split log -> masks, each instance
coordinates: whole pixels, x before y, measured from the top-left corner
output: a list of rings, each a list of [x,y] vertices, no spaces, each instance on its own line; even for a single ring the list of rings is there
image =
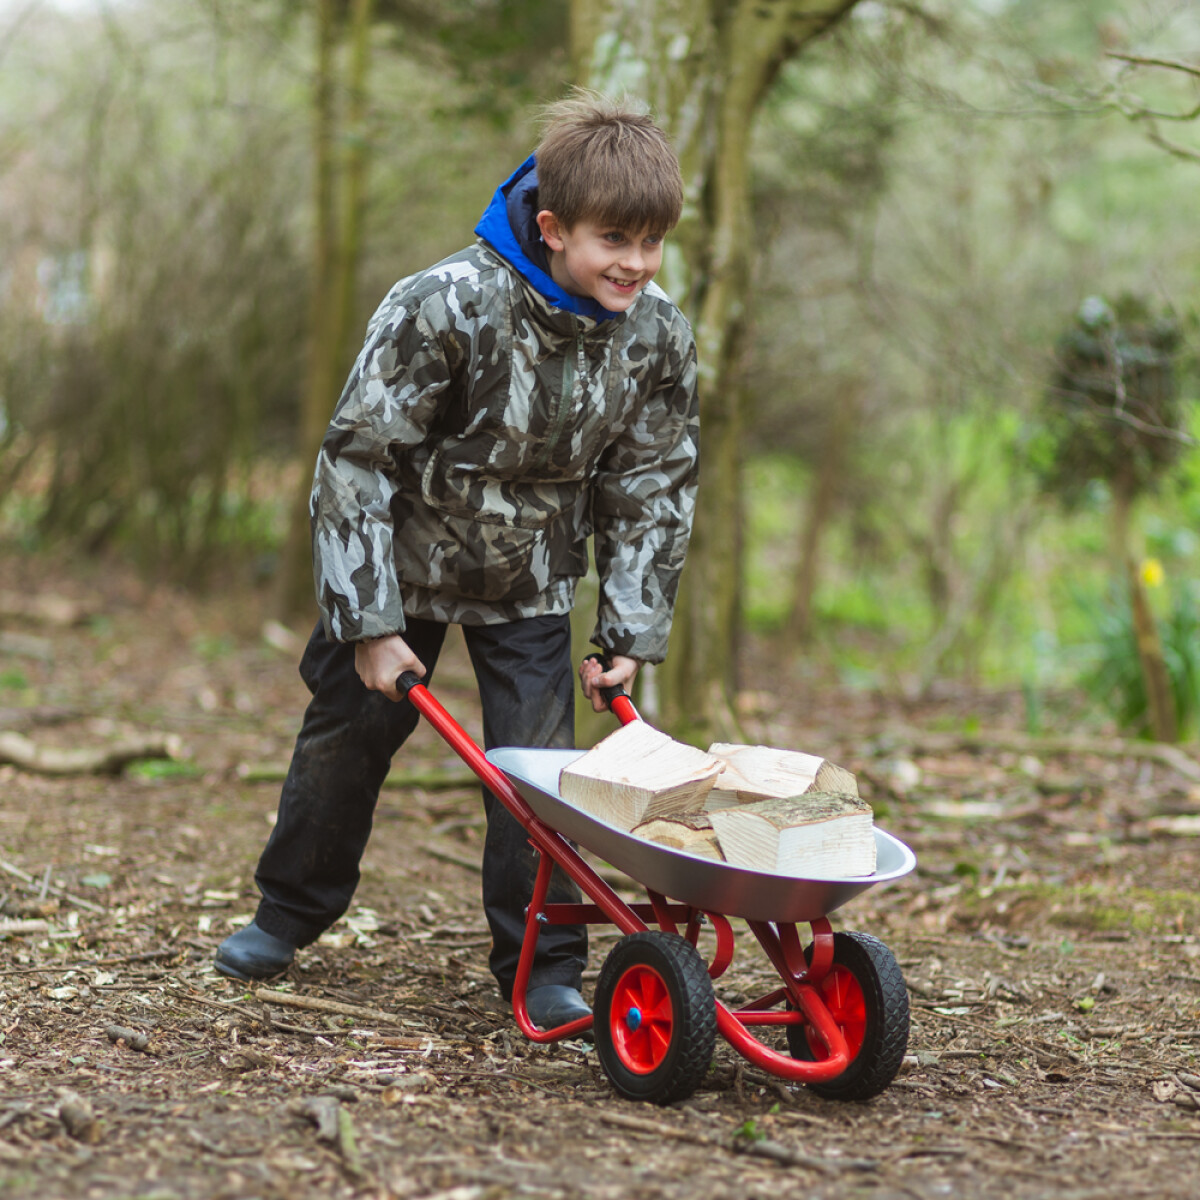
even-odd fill
[[[105,745],[89,747],[62,747],[40,746],[25,736],[12,730],[0,731],[0,762],[7,762],[32,773],[53,776],[68,776],[90,774],[118,774],[129,762],[146,759],[172,759],[181,756],[182,743],[176,735],[155,733],[138,737],[130,737]]]
[[[634,835],[663,846],[717,861],[725,861],[711,818],[706,812],[690,812],[652,818],[637,825],[632,831]]]
[[[559,788],[563,800],[625,831],[653,817],[701,809],[722,767],[714,756],[677,741],[642,721],[634,721],[609,735],[560,773]]]
[[[816,791],[858,795],[857,781],[851,772],[823,758],[805,753],[755,745],[712,743],[708,752],[721,760],[723,769],[705,804],[707,811],[774,798],[782,799]]]
[[[812,791],[796,798],[774,798],[715,811],[709,814],[728,863],[757,871],[801,877],[841,879],[869,875],[875,870],[876,858],[871,806],[855,795]]]

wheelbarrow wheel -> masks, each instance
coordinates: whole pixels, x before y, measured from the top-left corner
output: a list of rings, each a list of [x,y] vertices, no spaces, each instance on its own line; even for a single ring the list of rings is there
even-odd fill
[[[692,944],[676,934],[648,930],[623,937],[614,947],[603,964],[594,994],[594,1038],[599,1059],[614,1088],[625,1098],[664,1105],[689,1097],[708,1073],[714,1051],[716,1032],[716,1006],[711,982],[703,959]]]
[[[848,1044],[853,1060],[843,1073],[832,1080],[807,1085],[815,1093],[825,1098],[848,1101],[863,1101],[883,1092],[897,1075],[908,1045],[910,1018],[907,990],[899,964],[889,949],[875,937],[859,932],[835,932],[833,960],[830,970],[818,986],[823,999]],[[827,1048],[809,1023],[787,1025],[789,1051],[794,1058],[818,1062],[829,1056]],[[805,952],[811,961],[811,947]]]

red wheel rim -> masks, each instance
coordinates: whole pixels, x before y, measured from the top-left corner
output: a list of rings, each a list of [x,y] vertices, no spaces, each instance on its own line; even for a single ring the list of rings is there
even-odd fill
[[[671,1044],[673,1028],[673,1008],[666,983],[658,972],[647,966],[639,965],[626,969],[617,982],[610,1007],[609,1024],[614,1048],[622,1064],[634,1074],[650,1074],[664,1062]]]
[[[820,992],[834,1022],[839,1028],[846,1041],[851,1058],[856,1057],[865,1039],[867,1023],[866,1000],[861,986],[853,972],[843,965],[835,964],[821,982]],[[822,1061],[829,1057],[829,1051],[811,1024],[805,1026],[806,1039],[814,1061]]]

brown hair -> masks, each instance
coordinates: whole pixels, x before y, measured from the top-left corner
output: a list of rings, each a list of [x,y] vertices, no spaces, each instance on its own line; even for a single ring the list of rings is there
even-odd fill
[[[679,221],[684,191],[678,161],[667,137],[648,115],[624,100],[616,101],[600,95],[579,91],[544,110],[543,136],[536,152],[540,209],[550,210],[568,230],[584,219],[633,233],[646,229],[663,235]]]

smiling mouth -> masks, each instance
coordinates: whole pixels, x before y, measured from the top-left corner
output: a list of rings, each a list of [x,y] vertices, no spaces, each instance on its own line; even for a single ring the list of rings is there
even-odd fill
[[[608,282],[619,289],[624,290],[634,289],[638,284],[639,280],[635,279],[631,280],[622,280],[607,276],[602,277]]]

